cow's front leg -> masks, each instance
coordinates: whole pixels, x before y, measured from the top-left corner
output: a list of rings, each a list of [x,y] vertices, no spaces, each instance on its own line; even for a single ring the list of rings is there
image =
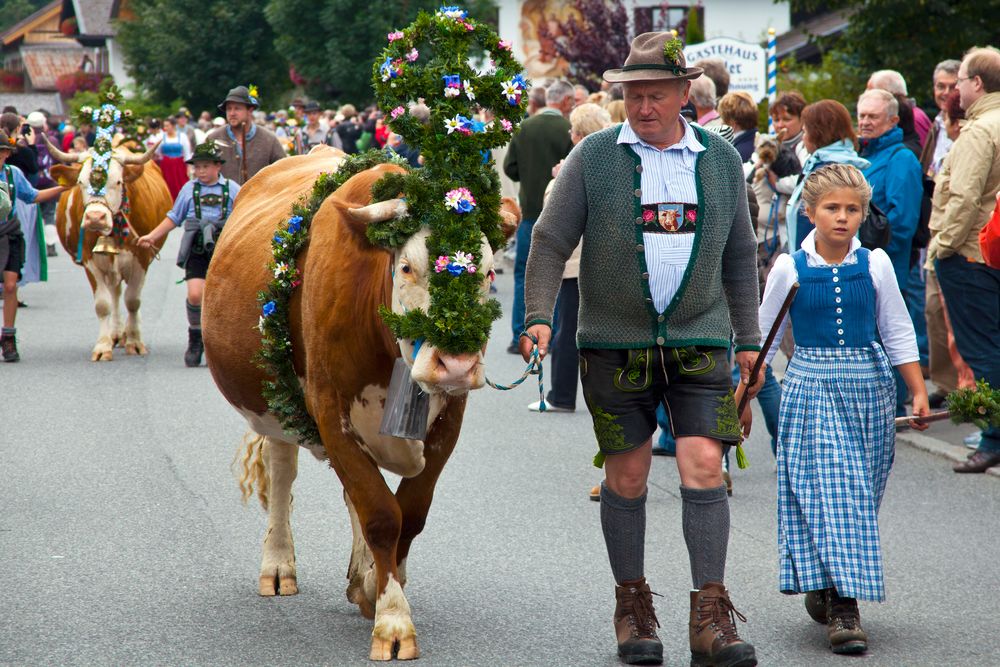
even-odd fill
[[[292,486],[297,474],[298,446],[265,436],[262,448],[261,455],[267,478],[261,489],[266,489],[266,507],[268,514],[268,525],[262,551],[262,560],[259,581],[259,592],[261,596],[294,595],[298,593],[293,538],[290,523],[292,500]]]
[[[124,342],[126,353],[130,355],[147,355],[147,349],[141,338],[139,309],[141,304],[141,295],[146,275],[146,271],[137,257],[131,256],[129,271],[126,278],[126,287],[124,295],[124,301],[127,312],[127,318],[124,334]]]
[[[99,325],[99,332],[97,341],[92,351],[91,361],[109,361],[113,359],[114,335],[112,316],[113,312],[111,281],[115,278],[107,273],[106,260],[99,260],[95,258],[92,266],[88,266],[95,279],[94,291],[95,309]]]
[[[395,498],[377,467],[363,451],[353,432],[343,427],[340,417],[341,412],[335,409],[319,415],[317,420],[328,457],[342,482],[346,493],[356,512],[358,522],[374,563],[374,576],[369,580],[366,575],[365,588],[370,580],[374,582],[375,604],[370,659],[382,661],[392,660],[395,652],[397,658],[403,660],[420,657],[409,605],[403,592],[397,567],[396,551],[401,528],[401,513]],[[340,402],[332,396],[325,406],[335,406]]]
[[[124,345],[124,327],[122,321],[120,306],[121,302],[122,282],[120,277],[112,283],[111,288],[112,312],[111,318],[112,322],[112,336],[113,344],[116,348]]]

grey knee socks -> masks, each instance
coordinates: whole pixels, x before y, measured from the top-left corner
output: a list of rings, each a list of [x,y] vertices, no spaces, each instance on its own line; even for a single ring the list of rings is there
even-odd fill
[[[196,306],[187,301],[186,302],[186,306],[187,318],[189,323],[189,327],[193,329],[201,329],[201,305]]]
[[[623,498],[612,491],[602,482],[600,508],[601,522],[613,575],[617,583],[637,580],[644,576],[644,549],[646,514],[645,510],[646,494],[634,499]]]
[[[695,489],[681,486],[683,532],[689,553],[694,588],[700,590],[708,582],[722,583],[724,579],[730,524],[730,512],[725,485],[711,489]]]

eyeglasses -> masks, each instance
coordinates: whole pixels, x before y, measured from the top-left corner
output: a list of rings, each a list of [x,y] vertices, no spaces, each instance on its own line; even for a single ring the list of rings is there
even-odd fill
[[[956,85],[969,80],[976,78],[977,74],[976,76],[967,77],[963,77],[959,76],[956,79]]]

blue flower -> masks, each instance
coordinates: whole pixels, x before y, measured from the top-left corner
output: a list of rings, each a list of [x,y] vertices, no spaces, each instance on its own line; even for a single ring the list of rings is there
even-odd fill
[[[455,276],[459,276],[465,270],[464,266],[454,263],[449,263],[446,268],[451,275]]]
[[[482,156],[482,161],[483,165],[488,164],[490,157],[490,152],[485,150],[481,150],[480,153]]]
[[[297,215],[291,217],[288,222],[288,232],[294,234],[300,231],[301,227],[302,217]]]
[[[511,80],[522,89],[525,89],[527,86],[526,82],[522,74],[516,74]]]
[[[273,238],[274,243],[282,244],[284,243],[284,239],[282,237],[280,232],[276,232]]]
[[[274,301],[269,301],[263,305],[262,312],[264,317],[268,317],[274,313],[276,309],[276,305]]]
[[[472,123],[472,131],[475,133],[481,133],[485,132],[485,124],[482,122],[475,119]]]
[[[473,209],[472,203],[468,200],[463,198],[457,202],[457,211],[460,213],[467,213]]]
[[[460,76],[458,75],[443,75],[442,78],[446,86],[455,87],[461,87]]]

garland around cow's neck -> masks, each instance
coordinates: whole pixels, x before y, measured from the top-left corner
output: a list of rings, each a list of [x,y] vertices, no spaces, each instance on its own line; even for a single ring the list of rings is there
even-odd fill
[[[408,28],[387,34],[389,44],[373,68],[373,82],[380,108],[390,110],[388,124],[411,146],[419,148],[425,164],[421,169],[386,175],[372,187],[373,199],[379,202],[404,195],[408,215],[367,226],[369,241],[390,249],[400,247],[422,227],[428,227],[430,309],[415,309],[399,314],[382,304],[379,313],[396,338],[427,342],[448,353],[475,353],[485,346],[492,324],[502,313],[497,300],[482,301],[482,236],[497,250],[505,243],[501,229],[499,181],[489,149],[506,144],[526,112],[527,86],[508,41],[502,40],[487,26],[472,20],[458,7],[442,6],[434,15],[422,12]],[[273,241],[272,281],[260,295],[262,348],[257,361],[269,376],[262,390],[270,411],[278,417],[284,428],[306,442],[320,442],[317,426],[306,410],[304,396],[293,365],[288,310],[292,291],[302,283],[295,259],[305,243],[312,218],[324,200],[351,176],[389,158],[381,151],[348,158],[336,173],[319,176],[308,199],[293,204],[291,216],[280,224]],[[481,74],[468,65],[476,47],[488,53],[488,68]],[[426,125],[407,110],[420,98],[431,108]],[[492,113],[492,122],[474,120],[474,105]]]
[[[116,133],[130,131],[133,126],[133,115],[132,110],[118,106],[122,99],[121,90],[108,80],[102,87],[98,94],[99,102],[98,107],[82,106],[76,111],[76,122],[78,127],[82,124],[93,124],[96,134],[94,146],[89,151],[91,158],[91,168],[88,191],[89,196],[105,197],[109,166],[113,153],[113,140]]]

